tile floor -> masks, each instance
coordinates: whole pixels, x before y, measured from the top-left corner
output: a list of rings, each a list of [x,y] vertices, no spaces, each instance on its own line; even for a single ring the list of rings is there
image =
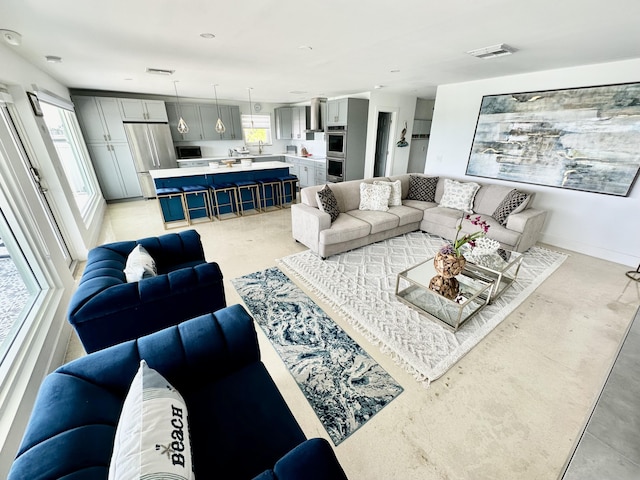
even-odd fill
[[[562,475],[607,377],[624,336],[640,302],[640,286],[623,275],[629,267],[571,252],[570,256],[559,269],[495,330],[440,379],[425,389],[391,359],[356,332],[326,304],[317,302],[404,387],[405,391],[370,421],[334,450],[350,479],[382,480],[499,479],[557,479]],[[206,259],[219,263],[224,274],[228,304],[239,303],[240,299],[230,283],[232,278],[275,265],[275,259],[306,249],[291,238],[290,213],[289,209],[193,226],[202,236]],[[164,234],[156,202],[152,200],[113,204],[108,207],[99,243]],[[263,360],[307,436],[327,436],[303,395],[264,335],[258,333]],[[69,359],[83,351],[74,337],[70,345]]]
[[[635,480],[640,478],[640,411],[638,399],[640,398],[640,382],[637,375],[640,370],[640,310],[634,320],[624,341],[604,388],[563,478],[565,480],[599,480],[609,478],[619,480]]]

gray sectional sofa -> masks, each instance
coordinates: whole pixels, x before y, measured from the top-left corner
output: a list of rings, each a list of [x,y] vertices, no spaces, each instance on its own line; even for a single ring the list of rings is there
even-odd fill
[[[303,244],[323,258],[412,231],[421,230],[454,241],[462,211],[438,205],[443,197],[445,178],[438,178],[433,202],[409,199],[410,175],[425,177],[429,176],[416,174],[404,174],[396,176],[343,182],[329,185],[337,202],[340,213],[332,223],[330,215],[320,208],[316,195],[325,185],[307,187],[301,190],[301,202],[291,206],[293,239]],[[523,253],[537,242],[546,217],[546,211],[531,208],[535,194],[530,192],[528,199],[519,209],[508,215],[504,226],[492,216],[503,200],[515,188],[501,185],[476,183],[481,184],[473,200],[473,216],[479,216],[490,225],[487,236],[500,242],[503,248]],[[402,188],[402,205],[389,207],[388,211],[360,210],[360,183],[372,183],[377,180],[392,182],[400,180]],[[460,235],[477,231],[476,227],[465,221]]]

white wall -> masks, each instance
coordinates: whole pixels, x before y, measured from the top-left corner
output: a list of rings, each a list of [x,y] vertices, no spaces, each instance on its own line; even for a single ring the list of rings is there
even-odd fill
[[[537,192],[534,206],[549,211],[541,239],[542,242],[631,266],[636,267],[640,261],[640,182],[636,183],[628,197],[619,197],[540,186],[466,177],[465,173],[482,97],[486,95],[589,86],[640,81],[640,59],[488,79],[480,81],[445,85],[438,87],[425,172],[434,175],[444,175],[478,181],[511,184],[516,187]]]
[[[404,96],[385,93],[381,90],[373,90],[369,96],[369,106],[364,177],[368,178],[373,177],[376,145],[376,133],[378,116],[379,112],[392,112],[394,123],[391,129],[391,149],[387,165],[387,175],[394,175],[406,173],[409,160],[411,137],[417,97],[413,96]],[[407,133],[405,139],[410,145],[406,147],[397,147],[396,144],[400,138],[401,131],[407,122]]]

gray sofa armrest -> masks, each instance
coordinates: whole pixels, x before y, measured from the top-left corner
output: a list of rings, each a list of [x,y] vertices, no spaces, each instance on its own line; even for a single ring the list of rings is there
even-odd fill
[[[516,214],[512,214],[508,216],[507,221],[506,228],[518,232],[522,234],[517,246],[516,251],[523,252],[527,250],[537,242],[545,220],[547,212],[542,210],[530,208]]]
[[[331,218],[329,214],[321,211],[318,209],[301,203],[291,205],[292,225],[292,232],[293,238],[306,246],[313,251],[319,253],[319,238],[320,232],[331,227]]]

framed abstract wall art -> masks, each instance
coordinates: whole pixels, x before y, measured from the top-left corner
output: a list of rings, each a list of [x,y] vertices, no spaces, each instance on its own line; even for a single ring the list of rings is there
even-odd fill
[[[640,171],[640,83],[625,84],[483,96],[466,172],[466,175],[542,185],[561,188],[621,196],[628,195]]]

